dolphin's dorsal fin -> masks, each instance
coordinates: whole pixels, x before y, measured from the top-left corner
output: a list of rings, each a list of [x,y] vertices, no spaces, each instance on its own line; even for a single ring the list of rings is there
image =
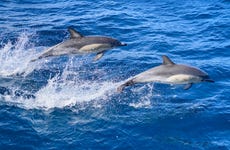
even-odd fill
[[[78,32],[74,29],[70,27],[69,26],[68,30],[70,34],[70,38],[72,39],[73,38],[79,38],[84,36],[82,34]]]
[[[174,65],[175,64],[168,56],[164,55],[162,56],[163,62],[162,64],[165,65]]]

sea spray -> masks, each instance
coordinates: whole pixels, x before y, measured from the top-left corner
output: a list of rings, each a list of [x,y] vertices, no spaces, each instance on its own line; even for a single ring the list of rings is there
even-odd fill
[[[33,36],[27,33],[21,33],[21,34],[15,42],[8,41],[0,50],[0,75],[3,76],[8,76],[20,74],[24,73],[28,74],[34,70],[35,68],[35,66],[29,63],[32,58],[37,54],[35,49],[32,45],[30,41],[30,37]]]
[[[76,61],[71,56],[64,68],[55,73],[57,75],[52,76],[48,79],[47,84],[45,84],[39,89],[35,93],[31,91],[26,91],[21,87],[20,80],[22,85],[25,80],[30,80],[28,75],[34,71],[44,68],[52,70],[55,65],[53,67],[52,63],[47,63],[47,60],[31,63],[29,61],[38,55],[37,47],[32,46],[33,44],[30,40],[30,34],[25,33],[21,33],[21,34],[15,43],[10,41],[1,48],[0,53],[0,74],[2,79],[4,79],[4,87],[6,84],[6,79],[12,82],[17,82],[19,86],[14,85],[12,86],[7,86],[6,85],[7,93],[0,96],[7,102],[9,102],[25,108],[44,108],[46,109],[58,107],[59,108],[75,105],[77,103],[86,102],[94,100],[106,100],[107,96],[113,95],[116,90],[117,84],[112,81],[103,81],[95,79],[83,79],[80,77],[90,74],[99,74],[102,72],[103,76],[107,74],[99,69],[95,68],[94,70],[87,71],[82,68],[85,62],[83,61],[78,61],[76,65]],[[37,82],[36,81],[32,82],[31,80],[31,85]],[[9,81],[7,83],[9,85]]]
[[[96,80],[92,81],[90,80],[86,80],[82,81],[82,80],[78,78],[78,74],[69,70],[67,66],[66,68],[62,74],[58,74],[53,78],[48,81],[48,84],[41,89],[35,94],[36,98],[34,99],[33,106],[34,107],[54,108],[55,107],[61,108],[67,106],[72,106],[76,104],[77,103],[86,102],[94,100],[106,100],[108,96],[112,95],[116,90],[116,83],[109,81],[100,82]]]

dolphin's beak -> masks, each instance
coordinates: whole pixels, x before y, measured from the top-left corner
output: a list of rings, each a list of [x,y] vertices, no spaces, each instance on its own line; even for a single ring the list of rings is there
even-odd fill
[[[215,81],[211,79],[206,79],[203,81],[210,82],[214,83]]]
[[[121,46],[127,46],[127,44],[125,43],[121,43]]]

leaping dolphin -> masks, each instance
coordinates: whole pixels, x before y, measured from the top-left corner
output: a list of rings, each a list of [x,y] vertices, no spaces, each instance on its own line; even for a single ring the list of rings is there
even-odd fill
[[[206,82],[214,82],[208,75],[208,74],[204,72],[197,68],[181,64],[175,64],[171,59],[164,55],[162,57],[164,62],[160,65],[139,74],[130,79],[123,84],[118,87],[117,89],[120,93],[124,88],[124,87],[132,85],[138,83],[155,82],[169,84],[185,84],[184,88],[185,90],[190,89],[193,83]]]
[[[119,46],[126,46],[127,44],[121,42],[115,39],[109,37],[99,36],[83,36],[83,35],[72,28],[68,28],[68,30],[70,34],[70,39],[69,39],[54,46],[48,49],[37,58],[30,61],[33,62],[39,59],[46,58],[44,57],[58,56],[72,54],[82,54],[95,53],[97,54],[94,60],[96,60],[100,59],[103,55],[105,51]]]

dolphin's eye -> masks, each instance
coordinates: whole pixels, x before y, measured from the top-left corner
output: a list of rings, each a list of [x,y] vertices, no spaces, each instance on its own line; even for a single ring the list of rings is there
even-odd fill
[[[112,47],[115,47],[121,45],[121,42],[117,41],[114,41],[112,45]]]

